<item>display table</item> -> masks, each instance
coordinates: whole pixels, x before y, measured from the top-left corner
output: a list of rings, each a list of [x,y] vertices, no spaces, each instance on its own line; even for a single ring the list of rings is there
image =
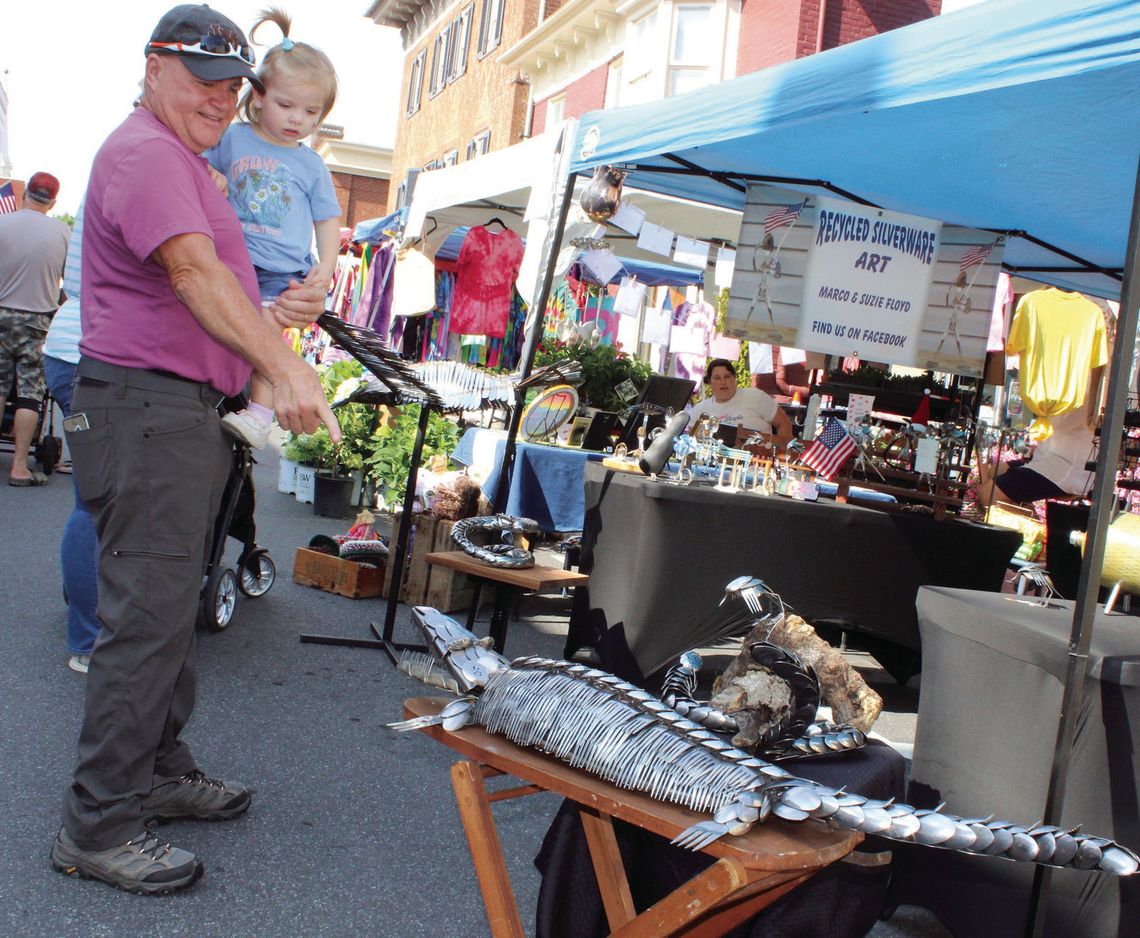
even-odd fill
[[[554,791],[578,805],[611,933],[623,935],[721,935],[850,852],[863,839],[860,833],[830,831],[822,824],[792,824],[774,820],[756,826],[743,837],[723,837],[701,851],[716,861],[639,916],[635,910],[613,826],[613,818],[669,839],[703,818],[689,810],[616,787],[534,750],[525,749],[474,726],[450,733],[437,725],[422,731],[471,760],[454,763],[450,774],[493,936],[524,936],[491,809],[491,802],[538,791]],[[405,717],[437,713],[450,700],[420,697],[404,701]],[[483,778],[506,773],[526,783],[526,787],[488,794]]]
[[[720,601],[725,584],[738,575],[759,576],[795,612],[813,624],[836,624],[849,630],[898,677],[914,671],[921,646],[914,604],[919,586],[929,584],[1000,590],[1007,563],[1021,542],[1018,532],[961,521],[936,521],[924,515],[885,511],[825,501],[810,503],[774,496],[719,492],[710,487],[677,486],[588,464],[585,473],[586,524],[583,537],[581,570],[592,573],[590,584],[576,592],[566,650],[567,657],[584,645],[609,651],[626,645],[642,677],[655,672],[692,645],[685,631]],[[636,681],[640,676],[621,664],[617,653],[603,656],[606,667]]]
[[[949,811],[966,816],[990,814],[1029,823],[1042,817],[1054,751],[1074,603],[951,589],[928,587],[919,590],[917,607],[925,660],[908,800],[919,807],[946,801]],[[1140,624],[1134,617],[1099,614],[1095,615],[1084,696],[1072,716],[1077,726],[1061,826],[1082,825],[1086,832],[1112,837],[1134,850],[1140,848]],[[940,851],[914,851],[897,866],[898,902],[927,906],[957,935],[1022,935],[1032,880],[1032,868],[1022,864],[986,863]],[[1046,923],[1051,936],[1125,936],[1139,933],[1140,879],[1062,870],[1053,873]]]
[[[535,592],[553,588],[572,589],[588,582],[589,576],[580,572],[536,564],[526,568],[497,567],[486,563],[461,550],[428,553],[425,558],[428,564],[449,568],[495,586],[495,597],[489,632],[497,651],[504,653],[509,614],[516,598],[522,593]],[[467,629],[472,632],[478,609],[476,601],[470,608],[467,620]]]
[[[526,443],[520,440],[516,444],[516,458],[505,513],[534,520],[544,531],[581,531],[583,524],[583,470],[588,461],[602,459],[601,454],[574,448]],[[506,431],[477,428],[468,428],[450,458],[455,462],[467,466],[480,481],[481,488],[488,499],[493,499],[498,482],[506,443]]]

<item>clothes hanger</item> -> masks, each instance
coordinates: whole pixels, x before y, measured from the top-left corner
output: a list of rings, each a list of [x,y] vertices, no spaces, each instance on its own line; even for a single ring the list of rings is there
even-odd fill
[[[494,216],[482,224],[484,228],[497,223],[505,231],[508,227],[499,216]]]

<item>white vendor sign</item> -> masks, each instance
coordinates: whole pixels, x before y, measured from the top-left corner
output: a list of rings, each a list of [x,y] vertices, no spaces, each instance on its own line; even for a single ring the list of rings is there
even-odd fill
[[[994,235],[897,212],[890,212],[824,196],[814,196],[755,185],[748,190],[726,320],[727,335],[832,354],[978,376],[983,370],[988,328],[1001,257],[1000,241]]]

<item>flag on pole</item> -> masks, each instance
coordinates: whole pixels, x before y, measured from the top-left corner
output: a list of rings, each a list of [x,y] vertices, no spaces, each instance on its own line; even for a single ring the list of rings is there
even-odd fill
[[[960,265],[960,274],[964,273],[972,267],[984,262],[996,245],[996,240],[988,245],[977,245],[970,248],[963,254]]]
[[[0,214],[5,214],[17,212],[16,198],[14,188],[10,181],[0,186]]]
[[[834,417],[830,417],[822,432],[815,439],[801,457],[801,461],[817,472],[825,479],[830,481],[844,463],[855,453],[857,446],[844,424]]]
[[[765,217],[764,224],[765,235],[777,229],[794,223],[806,205],[807,199],[802,202],[794,205],[780,206]]]

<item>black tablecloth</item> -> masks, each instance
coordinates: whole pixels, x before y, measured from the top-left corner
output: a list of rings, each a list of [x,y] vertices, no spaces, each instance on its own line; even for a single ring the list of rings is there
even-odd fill
[[[733,938],[755,935],[774,938],[859,938],[872,927],[883,905],[891,866],[865,867],[841,862],[830,866],[743,925],[728,933]],[[610,934],[576,805],[567,801],[556,815],[535,862],[543,876],[536,915],[536,938],[588,938]],[[712,863],[712,857],[671,846],[666,839],[616,820],[614,825],[636,908],[641,912]],[[874,743],[866,751],[824,757],[814,762],[784,764],[789,771],[836,787],[847,785],[850,790],[875,798],[900,798],[904,782],[904,759],[891,748]],[[869,837],[859,849],[868,852],[894,848],[892,843]]]
[[[1042,607],[1039,600],[964,590],[923,588],[917,602],[925,664],[908,800],[920,807],[946,801],[950,812],[974,816],[992,813],[1017,821],[1034,822],[1043,814],[1063,688],[1073,603],[1060,599]],[[1132,849],[1140,849],[1140,630],[1136,618],[1096,614],[1085,694],[1073,715],[1077,729],[1061,825],[1082,825],[1085,831],[1114,838]],[[943,852],[914,850],[905,862],[897,862],[896,890],[898,902],[927,906],[958,936],[1022,934],[1033,873],[1029,865],[987,861]],[[1051,936],[1134,936],[1140,933],[1140,876],[1123,880],[1109,875],[1060,870],[1053,874],[1047,924]]]
[[[584,476],[586,512],[581,569],[592,573],[589,584],[576,590],[566,652],[568,657],[581,646],[606,647],[607,666],[636,679],[638,674],[622,667],[612,646],[626,644],[641,675],[650,675],[692,645],[685,631],[720,601],[726,582],[743,573],[761,578],[798,614],[813,624],[837,624],[862,636],[866,647],[895,672],[913,670],[920,644],[914,604],[918,587],[926,583],[998,591],[1007,563],[1021,541],[1017,532],[956,520],[936,521],[928,516],[878,510],[827,501],[808,503],[780,497],[720,492],[710,487],[682,487],[588,464]]]

